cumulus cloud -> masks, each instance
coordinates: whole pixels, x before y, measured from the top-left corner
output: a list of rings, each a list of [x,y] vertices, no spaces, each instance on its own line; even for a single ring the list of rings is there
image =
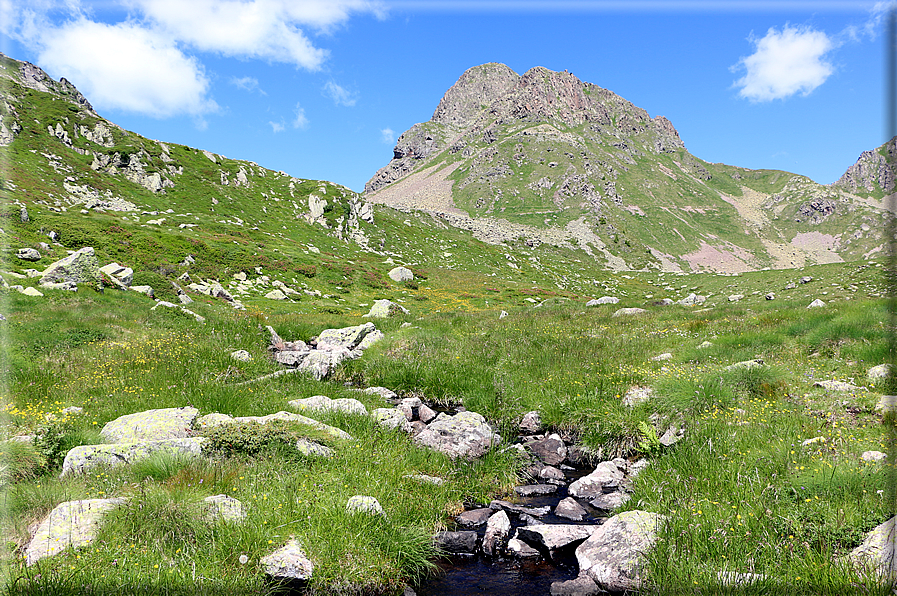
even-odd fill
[[[84,92],[95,106],[137,112],[162,118],[184,113],[194,115],[215,111],[218,107],[208,96],[210,82],[203,69],[196,59],[187,56],[170,42],[131,22],[108,25],[81,18],[65,23],[42,40],[37,62],[50,71],[63,74]]]
[[[741,96],[753,101],[769,101],[786,98],[798,93],[805,96],[824,83],[833,72],[833,65],[826,60],[826,55],[835,47],[835,43],[824,32],[805,27],[793,27],[786,25],[782,31],[771,28],[763,38],[749,38],[756,48],[752,55],[742,58],[731,70],[746,70],[744,76],[735,82]]]
[[[305,114],[304,108],[301,107],[301,103],[297,102],[294,112],[294,119],[292,123],[293,128],[302,129],[307,128],[309,121]]]
[[[395,140],[395,132],[390,128],[380,129],[381,137],[381,142],[388,144],[392,144]]]
[[[324,87],[324,94],[332,99],[335,104],[350,107],[356,105],[356,97],[351,93],[333,81],[328,81]]]
[[[285,125],[282,120],[279,122],[269,121],[269,124],[272,128],[274,134],[281,132],[285,130]]]
[[[244,77],[231,77],[230,83],[240,89],[250,92],[257,91],[262,95],[267,95],[259,86],[258,80],[252,77],[246,76]]]
[[[128,19],[121,22],[100,22],[76,0],[31,0],[27,3],[10,0],[0,0],[0,30],[38,53],[40,64],[54,75],[68,78],[85,93],[98,108],[114,108],[160,117],[186,114],[195,116],[215,111],[218,107],[210,95],[210,81],[199,58],[203,51],[224,56],[286,63],[312,71],[319,70],[329,55],[326,49],[317,47],[308,36],[308,31],[328,33],[356,13],[372,13],[381,18],[386,12],[379,0],[192,0],[111,0],[128,12]],[[251,76],[230,81],[242,89],[263,92]],[[354,103],[354,98],[347,94],[334,98],[338,101]],[[303,117],[296,120],[303,126],[308,122]]]

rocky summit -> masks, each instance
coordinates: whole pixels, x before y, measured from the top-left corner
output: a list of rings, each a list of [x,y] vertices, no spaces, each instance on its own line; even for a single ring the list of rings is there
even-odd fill
[[[876,150],[864,152],[836,183],[826,186],[784,171],[758,170],[707,162],[689,153],[673,124],[663,116],[654,116],[607,89],[579,80],[574,74],[535,67],[520,76],[503,64],[491,63],[469,68],[445,94],[428,122],[415,125],[399,137],[392,160],[369,180],[365,189],[368,200],[400,208],[428,212],[491,243],[520,240],[531,246],[544,243],[581,250],[611,269],[661,268],[668,271],[711,271],[735,273],[764,268],[785,268],[863,258],[882,250],[877,230],[887,218],[882,198],[894,190],[895,139]]]

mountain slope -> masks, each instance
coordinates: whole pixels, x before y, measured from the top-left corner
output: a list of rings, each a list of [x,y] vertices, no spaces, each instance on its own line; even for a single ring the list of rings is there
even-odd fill
[[[367,182],[365,193],[369,201],[434,213],[492,243],[524,237],[529,244],[545,243],[581,249],[613,269],[655,267],[670,270],[709,270],[736,272],[768,267],[783,268],[861,258],[880,249],[879,237],[866,231],[878,228],[886,216],[881,204],[857,196],[848,181],[827,187],[788,172],[747,169],[705,162],[689,153],[672,124],[662,116],[654,117],[608,90],[581,81],[572,74],[536,67],[519,76],[505,65],[492,63],[470,68],[444,95],[430,121],[413,126],[398,139],[393,159]],[[851,179],[871,180],[870,165],[865,165]],[[876,159],[876,167],[887,173],[891,166]],[[890,178],[876,170],[876,177],[888,185]]]

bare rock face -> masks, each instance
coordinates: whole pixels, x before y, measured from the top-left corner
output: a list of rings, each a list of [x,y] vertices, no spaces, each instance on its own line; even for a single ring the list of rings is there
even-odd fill
[[[622,513],[611,518],[602,525],[584,542],[576,550],[576,556],[581,574],[586,574],[602,588],[612,591],[637,590],[640,586],[643,579],[642,567],[645,556],[656,540],[659,525],[665,519],[663,515],[637,510]]]
[[[842,187],[854,193],[862,189],[868,192],[880,190],[886,193],[894,192],[895,184],[895,175],[894,168],[888,162],[888,158],[893,162],[897,154],[897,137],[889,141],[883,148],[887,154],[887,158],[878,151],[864,151],[859,157],[857,162],[848,169],[834,185]]]
[[[207,440],[203,437],[193,437],[189,438],[178,438],[153,441],[142,441],[95,445],[84,445],[73,448],[67,453],[63,462],[61,477],[85,473],[97,467],[111,467],[133,463],[157,453],[167,453],[179,456],[197,456],[201,454],[203,444]]]
[[[521,77],[503,63],[488,63],[468,69],[446,93],[433,113],[432,122],[459,127],[466,127],[470,125],[478,113],[513,89]]]

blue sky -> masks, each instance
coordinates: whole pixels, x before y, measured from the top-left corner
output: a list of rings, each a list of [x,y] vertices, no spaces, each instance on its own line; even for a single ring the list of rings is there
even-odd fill
[[[883,3],[856,1],[710,2],[706,1],[466,0],[395,1],[341,0],[0,0],[0,47],[7,55],[39,65],[55,78],[66,77],[82,91],[101,114],[121,126],[151,138],[198,147],[304,178],[326,179],[360,191],[369,178],[390,160],[395,139],[413,124],[428,120],[445,91],[470,67],[487,62],[503,62],[520,74],[535,66],[570,71],[584,81],[610,89],[651,114],[669,117],[691,153],[705,160],[746,167],[784,169],[830,184],[863,152],[883,144]]]

